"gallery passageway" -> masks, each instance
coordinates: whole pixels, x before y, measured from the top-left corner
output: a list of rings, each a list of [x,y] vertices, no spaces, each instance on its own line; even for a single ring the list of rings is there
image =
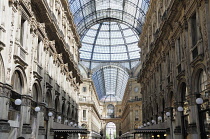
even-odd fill
[[[0,139],[154,139],[210,139],[210,116],[209,112],[210,72],[210,0],[77,0],[0,0]]]

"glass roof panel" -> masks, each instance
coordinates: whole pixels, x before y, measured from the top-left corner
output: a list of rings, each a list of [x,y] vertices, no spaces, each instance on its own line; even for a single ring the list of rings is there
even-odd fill
[[[82,47],[80,50],[80,59],[83,60],[89,60],[90,64],[88,68],[92,69],[91,68],[93,62],[100,61],[106,62],[127,61],[129,64],[131,60],[138,60],[140,57],[139,52],[140,50],[138,46],[138,35],[128,26],[121,23],[115,22],[102,22],[104,23],[97,24],[91,27],[86,33],[86,34],[82,40]],[[130,56],[131,54],[130,53],[132,52],[132,56]],[[131,69],[131,65],[130,68],[128,69]]]
[[[121,101],[123,97],[127,83],[129,75],[128,74],[125,70],[121,68],[116,66],[108,65],[109,66],[104,66],[93,72],[92,79],[94,83],[94,84],[100,100],[103,101]]]
[[[148,9],[149,4],[149,0],[69,0],[70,10],[71,8],[74,18],[75,22],[78,28],[78,31],[81,36],[81,39],[85,34],[85,30],[89,29],[91,26],[97,23],[101,22],[101,20],[108,21],[113,21],[113,20],[122,22],[126,23],[137,32],[138,36],[141,32],[141,27],[144,21],[144,18],[140,18],[145,16],[146,12]]]
[[[100,100],[105,101],[121,101],[123,97],[127,82],[129,76],[126,70],[130,70],[137,66],[140,62],[140,50],[138,46],[139,37],[138,37],[141,33],[141,29],[145,19],[145,15],[149,5],[149,0],[68,0],[70,8],[73,14],[75,25],[76,23],[77,30],[80,36],[82,44],[80,51],[80,63],[88,69],[94,71],[92,75],[92,79],[93,81]]]

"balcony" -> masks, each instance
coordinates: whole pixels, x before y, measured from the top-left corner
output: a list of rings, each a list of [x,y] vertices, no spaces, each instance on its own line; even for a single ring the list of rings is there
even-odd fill
[[[14,57],[15,63],[17,63],[21,65],[25,68],[29,65],[26,63],[26,57],[27,53],[20,44],[16,42],[15,45],[14,53]]]
[[[43,68],[36,63],[34,61],[33,73],[36,78],[42,80],[41,74],[42,76],[42,70]]]

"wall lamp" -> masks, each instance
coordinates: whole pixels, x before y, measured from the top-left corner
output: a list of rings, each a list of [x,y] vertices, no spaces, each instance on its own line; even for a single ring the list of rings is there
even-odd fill
[[[21,99],[16,99],[15,101],[15,105],[21,105],[22,101]]]
[[[196,100],[196,104],[200,105],[203,104],[203,99],[201,98],[197,98]],[[184,111],[184,108],[181,106],[180,106],[176,109],[180,112]]]
[[[57,119],[60,120],[61,120],[61,116],[58,116]]]
[[[158,121],[162,121],[162,117],[160,115],[158,118]]]
[[[50,117],[54,114],[51,112],[49,112],[48,115]]]
[[[70,126],[74,125],[73,124],[73,122],[70,122]]]
[[[176,109],[180,112],[182,112],[184,110],[182,106],[180,106]]]
[[[196,100],[196,104],[200,105],[203,104],[203,99],[201,98],[197,98]]]
[[[151,123],[154,124],[156,123],[155,120],[152,120]]]
[[[38,107],[35,107],[35,111],[38,112],[41,110],[40,107],[36,106]]]
[[[169,117],[171,116],[170,112],[166,112],[166,116]]]

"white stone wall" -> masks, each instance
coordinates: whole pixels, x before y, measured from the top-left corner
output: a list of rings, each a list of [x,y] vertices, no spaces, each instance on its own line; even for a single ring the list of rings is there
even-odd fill
[[[82,125],[86,125],[88,130],[90,133],[88,136],[89,139],[91,139],[95,137],[100,137],[100,132],[102,128],[101,125],[101,116],[102,108],[101,104],[100,104],[96,93],[93,86],[92,81],[88,79],[84,79],[82,84],[80,86],[79,103],[79,124]],[[86,110],[86,117],[84,120],[83,115],[83,110]],[[86,89],[85,93],[84,91],[84,86]]]
[[[54,129],[53,121],[67,124],[70,122],[78,123],[78,113],[77,96],[79,92],[79,85],[82,80],[77,68],[78,60],[78,55],[79,39],[72,21],[71,14],[67,6],[68,2],[66,1],[62,4],[60,0],[52,1],[46,1],[51,3],[42,3],[43,1],[37,1],[25,0],[21,1],[15,0],[11,1],[5,0],[1,0],[0,3],[0,65],[1,72],[0,88],[0,109],[4,112],[0,112],[0,138],[16,138],[20,136],[27,138],[31,138],[44,139],[46,133],[49,139],[53,138],[53,133],[50,129]],[[23,102],[17,111],[9,106],[16,100],[11,97],[12,94],[17,94]],[[18,72],[20,79],[22,91],[17,93],[14,89],[14,84],[17,84],[14,75],[17,71]],[[36,84],[38,100],[32,97],[34,93],[32,88]],[[41,108],[40,112],[32,114],[32,113],[37,105]],[[49,10],[51,10],[58,21],[47,19],[52,19],[52,14]],[[48,118],[48,112],[52,112],[53,116]],[[61,121],[57,120],[57,116],[61,116]],[[33,101],[37,103],[33,107],[32,105]],[[57,97],[58,103],[54,104]],[[60,18],[56,13],[60,12]],[[40,6],[41,10],[36,7]],[[64,121],[68,119],[68,123]],[[50,15],[48,18],[46,14]],[[57,30],[54,32],[51,30]]]

